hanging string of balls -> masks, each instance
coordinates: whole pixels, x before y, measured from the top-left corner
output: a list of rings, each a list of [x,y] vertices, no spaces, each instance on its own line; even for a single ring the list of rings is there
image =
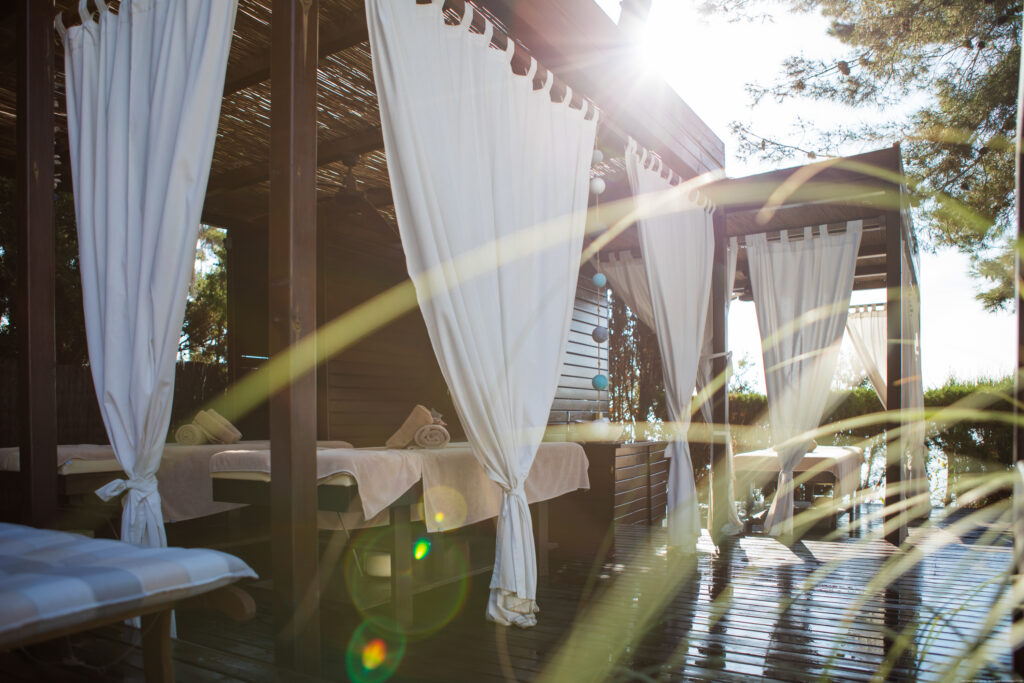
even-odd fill
[[[590,191],[595,197],[595,213],[599,207],[599,198],[606,188],[606,183],[602,177],[593,177],[590,182]],[[597,254],[597,264],[598,270],[592,277],[592,283],[597,288],[600,296],[602,289],[607,287],[607,276],[600,271],[600,253]],[[608,327],[598,324],[592,331],[591,335],[593,340],[599,344],[607,342],[609,335]],[[592,387],[599,391],[607,390],[609,386],[609,380],[606,374],[598,373],[592,379]],[[603,160],[603,152],[599,149],[595,149],[593,153],[593,165],[600,164]]]

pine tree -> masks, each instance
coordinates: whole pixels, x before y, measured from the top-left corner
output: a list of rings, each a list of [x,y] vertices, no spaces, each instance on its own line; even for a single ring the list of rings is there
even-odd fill
[[[796,55],[787,59],[776,83],[747,85],[755,104],[765,98],[779,101],[801,98],[840,103],[853,107],[893,108],[913,96],[925,95],[925,104],[905,120],[881,127],[842,128],[839,122],[804,123],[817,134],[814,148],[792,146],[757,134],[751,127],[735,121],[731,128],[739,138],[741,154],[779,160],[804,152],[810,156],[827,156],[849,141],[876,142],[878,147],[901,141],[905,167],[915,198],[917,223],[935,247],[954,246],[972,257],[973,273],[988,284],[978,296],[987,309],[998,309],[1013,302],[1012,257],[1014,182],[1014,135],[1021,32],[1021,3],[1013,0],[787,0],[793,12],[820,12],[830,24],[829,32],[849,49],[842,59],[831,61]],[[760,0],[709,0],[703,10],[751,17]]]

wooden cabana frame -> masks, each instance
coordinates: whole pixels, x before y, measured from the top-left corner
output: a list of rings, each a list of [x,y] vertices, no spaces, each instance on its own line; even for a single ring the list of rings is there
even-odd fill
[[[864,230],[854,276],[854,290],[885,289],[887,306],[887,409],[893,417],[903,414],[902,389],[908,382],[922,382],[921,377],[904,377],[903,353],[906,346],[913,348],[914,341],[904,338],[904,281],[917,288],[918,248],[909,213],[909,203],[899,145],[880,150],[736,179],[727,179],[711,184],[704,189],[720,209],[723,241],[734,237],[742,241],[745,236],[820,225],[844,226],[847,221],[864,220]],[[899,511],[903,503],[902,465],[903,444],[891,439],[887,450],[898,454],[887,458],[885,504],[886,540],[898,546],[906,539],[906,515]],[[732,293],[746,300],[752,296],[746,255],[742,249],[738,258],[736,287]],[[716,335],[713,353],[726,351]],[[902,421],[899,417],[889,422],[890,428],[898,428]],[[725,309],[716,302],[715,312]]]
[[[243,243],[265,234],[268,258],[268,355],[276,355],[316,331],[324,312],[318,296],[319,219],[341,220],[351,236],[401,259],[400,244],[386,229],[394,224],[370,61],[365,12],[362,0],[240,0],[203,220],[228,229],[232,242]],[[56,12],[70,25],[77,22],[77,0],[18,0],[0,11],[0,42],[17,50],[17,71],[0,80],[0,172],[17,177],[18,215],[22,230],[19,255],[21,354],[20,464],[25,494],[25,521],[44,526],[55,517],[57,492],[54,324],[54,244],[53,187],[71,188],[64,102],[63,49],[52,26]],[[660,154],[684,178],[722,168],[725,146],[665,83],[642,77],[630,38],[590,0],[479,0],[475,4],[518,42],[512,68],[521,70],[528,53],[558,75],[553,98],[562,98],[566,83],[602,108],[601,145],[620,149],[626,133]],[[318,402],[318,374],[293,353],[290,383],[271,397],[269,413],[272,447],[271,533],[273,546],[277,661],[308,673],[319,670],[320,656],[316,497],[307,494],[316,487],[315,448],[321,406]],[[350,170],[359,184],[359,197],[345,196]],[[232,376],[238,378],[240,357],[232,349]],[[463,2],[449,0],[451,12],[461,14]],[[599,174],[617,171],[615,162],[598,169]],[[339,209],[339,194],[349,201]]]
[[[712,376],[721,377],[727,366],[725,303],[733,296],[750,301],[752,294],[745,249],[740,249],[733,291],[727,292],[727,252],[730,239],[768,233],[827,224],[839,230],[847,221],[864,220],[864,229],[854,277],[854,290],[886,289],[888,340],[887,375],[887,404],[891,415],[899,416],[903,410],[901,390],[908,382],[921,381],[921,377],[903,377],[902,349],[914,340],[904,340],[902,316],[905,278],[915,288],[918,284],[918,248],[910,218],[909,204],[899,145],[888,148],[739,178],[728,178],[701,185],[700,189],[717,207],[713,224],[716,234],[712,280]],[[727,503],[725,477],[714,475],[724,467],[725,435],[721,430],[712,436],[712,486],[716,491],[709,532],[716,541],[722,538],[721,522],[728,517],[720,506]],[[885,505],[888,510],[899,510],[904,499],[900,458],[887,462],[886,481],[896,484],[886,488]],[[898,546],[906,537],[906,515],[889,511],[885,519],[888,528],[885,539]],[[727,390],[723,385],[712,395],[713,424],[725,426],[729,422]],[[605,249],[611,252],[625,250],[640,254],[637,232],[631,228],[620,233]],[[624,197],[629,195],[627,182],[618,177],[612,187],[613,196]],[[891,450],[902,453],[902,445],[894,444]],[[900,426],[898,418],[889,424],[893,428]]]

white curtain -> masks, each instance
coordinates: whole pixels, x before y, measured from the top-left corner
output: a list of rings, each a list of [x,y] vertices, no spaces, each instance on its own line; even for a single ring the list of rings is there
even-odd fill
[[[513,45],[504,51],[488,48],[492,30],[489,21],[483,36],[468,30],[474,9],[468,3],[460,26],[445,26],[441,2],[419,5],[411,1],[367,0],[368,25],[388,163],[399,227],[410,273],[435,352],[476,458],[504,492],[498,524],[497,548],[487,617],[501,624],[535,625],[536,560],[530,515],[523,488],[548,419],[566,346],[580,264],[596,120],[586,120],[582,111],[549,101],[550,77],[544,89],[533,91],[534,61],[527,76],[515,75],[510,68]]]
[[[887,402],[887,309],[876,306],[860,306],[849,309],[846,331],[855,352],[884,409]]]
[[[713,263],[714,238],[711,207],[698,192],[685,192],[661,176],[660,159],[651,159],[631,139],[626,152],[626,169],[639,214],[638,229],[663,367],[668,417],[673,424],[667,455],[670,459],[668,491],[669,545],[692,551],[700,534],[700,521],[693,470],[686,436],[690,421],[692,395],[695,387],[707,313]]]
[[[609,254],[606,260],[601,262],[601,270],[608,278],[614,295],[620,296],[628,308],[637,316],[638,320],[652,330],[655,329],[654,315],[644,260],[627,251]]]
[[[801,438],[802,434],[818,426],[828,397],[846,321],[862,229],[862,221],[850,221],[841,234],[829,234],[826,225],[816,229],[804,228],[801,239],[783,230],[779,240],[769,242],[765,233],[746,237],[754,301],[761,335],[771,434],[781,465],[777,491],[764,523],[772,535],[791,535],[793,528],[793,470],[806,453],[809,439]]]
[[[82,24],[63,32],[67,81],[67,106],[85,318],[91,368],[103,418],[118,461],[127,475],[96,491],[105,500],[125,492],[121,539],[142,545],[166,545],[156,477],[167,433],[173,396],[174,369],[219,114],[225,72],[235,17],[236,1],[180,0],[176,2],[123,1],[117,15],[100,2],[98,21],[83,13]]]
[[[724,534],[737,535],[744,529],[735,505],[735,484],[733,454],[730,430],[730,425],[727,423],[718,427],[723,430],[723,437],[726,448],[726,455],[723,469],[720,475],[725,477],[727,482],[726,494],[729,503],[726,507],[728,516],[722,527]],[[711,305],[713,294],[709,294],[709,308],[702,345],[701,358],[696,387],[699,391],[710,385],[713,380],[712,368],[714,311]],[[735,281],[738,257],[738,239],[732,236],[728,243],[726,282],[728,294],[724,313],[726,321],[726,341],[724,346],[728,350],[728,317]],[[708,424],[713,424],[711,399],[702,402],[700,408],[704,421]],[[715,510],[714,495],[714,486],[709,488],[711,500],[709,516]],[[729,366],[728,373],[731,374],[731,355],[728,359]]]

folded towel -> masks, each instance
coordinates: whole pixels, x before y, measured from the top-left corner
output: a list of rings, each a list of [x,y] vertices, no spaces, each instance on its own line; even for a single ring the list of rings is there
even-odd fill
[[[211,414],[207,411],[200,411],[194,419],[193,424],[197,425],[204,433],[209,441],[213,443],[233,443],[234,435],[233,431],[227,428]]]
[[[212,409],[205,410],[206,414],[214,418],[221,426],[224,431],[225,435],[230,434],[230,440],[225,440],[222,442],[231,444],[236,443],[241,440],[242,436],[241,432],[230,422],[228,420]]]
[[[187,424],[178,428],[175,432],[175,440],[178,444],[190,446],[200,445],[206,443],[206,435],[200,427],[194,424]]]
[[[421,427],[435,424],[435,419],[431,411],[422,405],[416,405],[410,414],[399,429],[387,440],[385,444],[387,448],[401,449],[406,447],[414,441],[417,432]]]
[[[450,435],[447,429],[443,425],[433,424],[421,426],[416,432],[414,438],[414,445],[421,448],[442,448],[450,442]]]

